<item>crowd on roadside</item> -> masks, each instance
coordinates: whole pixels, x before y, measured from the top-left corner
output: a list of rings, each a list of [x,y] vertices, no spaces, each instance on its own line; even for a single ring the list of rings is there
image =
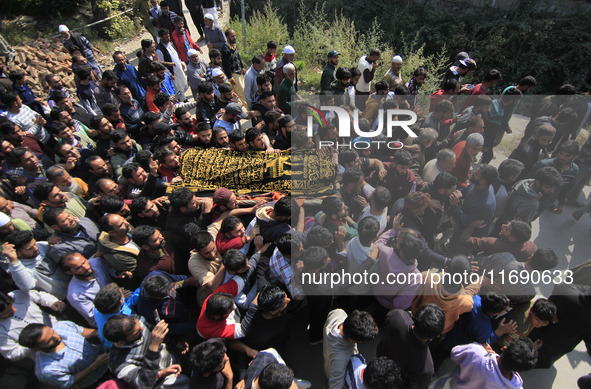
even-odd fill
[[[55,74],[46,74],[47,96],[34,95],[23,71],[4,71],[11,58],[0,61],[0,244],[0,348],[3,380],[18,389],[39,383],[45,387],[106,388],[307,388],[311,382],[295,378],[287,354],[290,320],[304,316],[310,344],[322,343],[327,388],[521,388],[520,371],[548,367],[588,337],[591,320],[588,262],[566,272],[556,268],[559,259],[551,247],[538,247],[532,240],[531,223],[543,212],[562,213],[566,205],[582,207],[576,218],[591,208],[578,201],[591,176],[591,139],[581,146],[575,139],[588,119],[591,105],[583,92],[568,84],[531,104],[530,120],[518,145],[497,167],[492,166],[493,150],[511,130],[510,119],[537,80],[527,75],[495,97],[486,94],[502,78],[500,69],[490,69],[476,86],[461,82],[478,64],[466,51],[458,54],[441,81],[441,89],[429,96],[418,96],[429,72],[419,66],[407,81],[400,76],[404,59],[396,54],[384,76],[375,72],[383,53],[373,47],[351,67],[340,66],[338,50],[328,51],[319,89],[320,106],[338,107],[357,119],[358,130],[377,136],[340,137],[336,111],[323,110],[324,123],[308,135],[305,96],[299,89],[294,47],[272,42],[245,67],[236,43],[236,32],[220,28],[215,1],[185,2],[201,37],[195,42],[186,26],[181,1],[150,1],[154,40],[142,39],[137,69],[120,50],[113,53],[113,69],[101,68],[88,39],[64,25],[58,27],[64,47],[71,54],[77,89],[69,92]],[[233,157],[300,149],[321,149],[332,154],[339,188],[335,194],[312,199],[291,197],[288,193],[238,195],[224,186],[208,194],[170,186],[181,182],[179,157],[189,148],[231,150]],[[303,274],[405,275],[406,284],[303,285]],[[416,139],[399,127],[386,139],[389,108],[417,112]],[[363,358],[356,344],[374,339],[382,332],[375,358]],[[549,277],[556,285],[552,297],[536,298],[536,282]],[[440,364],[449,357],[458,365],[452,372],[434,379]],[[484,275],[477,283],[450,281],[472,273]],[[397,141],[397,150],[376,147],[376,141]],[[210,63],[198,56],[207,45]],[[582,377],[578,386],[589,389],[589,377]]]

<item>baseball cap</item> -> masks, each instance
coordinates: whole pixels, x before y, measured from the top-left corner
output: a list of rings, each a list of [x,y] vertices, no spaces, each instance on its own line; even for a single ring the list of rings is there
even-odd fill
[[[236,103],[229,103],[226,107],[225,109],[227,113],[238,116],[242,119],[246,119],[248,115],[242,111],[242,109],[240,105]]]
[[[339,56],[341,54],[338,51],[334,50],[330,50],[328,53],[327,57],[330,58]]]

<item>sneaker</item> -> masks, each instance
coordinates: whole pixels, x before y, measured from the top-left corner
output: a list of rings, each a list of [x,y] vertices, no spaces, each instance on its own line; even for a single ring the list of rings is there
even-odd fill
[[[299,389],[307,389],[311,387],[312,385],[310,381],[294,378],[294,380],[298,388]]]

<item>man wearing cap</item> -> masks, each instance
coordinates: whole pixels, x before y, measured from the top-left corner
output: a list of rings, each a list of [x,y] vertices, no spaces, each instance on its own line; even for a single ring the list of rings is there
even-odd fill
[[[69,28],[64,25],[59,25],[58,30],[62,37],[62,43],[66,49],[68,49],[73,46],[77,46],[80,50],[81,54],[87,59],[88,64],[94,71],[99,77],[102,76],[102,70],[95,57],[92,45],[82,34],[74,32],[70,32]]]
[[[248,105],[244,95],[244,75],[246,71],[237,48],[237,35],[235,31],[231,29],[227,29],[225,33],[227,40],[225,44],[221,49],[222,59],[222,67],[225,74],[233,88],[234,91],[238,96],[243,105]]]
[[[211,13],[205,13],[204,18],[205,27],[204,32],[205,38],[205,42],[210,50],[213,48],[221,49],[225,45],[226,41],[225,35],[223,31],[214,21],[217,20],[217,16],[215,20],[214,17]]]
[[[277,68],[274,91],[279,91],[282,82],[284,78],[284,71],[283,67],[287,64],[293,63],[295,56],[295,49],[290,45],[286,45],[283,50],[283,55],[281,59],[277,64]],[[293,84],[295,89],[297,92],[297,69],[294,77]]]
[[[235,103],[229,103],[226,107],[224,114],[214,123],[213,128],[220,127],[224,128],[229,133],[235,129],[239,129],[239,123],[240,119],[245,119],[248,117],[247,113],[243,112],[239,104]]]
[[[201,0],[202,5],[204,14],[209,14],[211,17],[211,19],[216,26],[219,26],[218,14],[217,11],[215,2],[217,1],[213,0]]]
[[[207,65],[204,61],[199,58],[198,51],[193,49],[189,49],[187,53],[188,60],[186,73],[189,85],[193,96],[196,101],[198,100],[198,90],[199,86],[202,82],[206,82],[206,75]]]
[[[287,150],[291,148],[291,135],[292,131],[295,127],[295,121],[291,115],[285,115],[280,118],[278,122],[279,126],[279,132],[274,141],[273,145],[275,149],[283,150]]]
[[[296,79],[296,68],[292,63],[288,63],[282,69],[281,67],[284,77],[280,85],[278,92],[277,104],[280,109],[287,114],[291,114],[291,105],[293,97],[297,98]]]
[[[330,50],[327,55],[328,59],[327,63],[324,68],[321,78],[321,91],[329,91],[331,83],[337,80],[336,75],[336,68],[338,64],[339,58],[340,53],[335,50]]]
[[[392,92],[396,86],[400,85],[404,82],[401,77],[401,71],[403,60],[401,56],[395,55],[392,60],[391,68],[387,71],[382,80],[388,83],[389,89]]]

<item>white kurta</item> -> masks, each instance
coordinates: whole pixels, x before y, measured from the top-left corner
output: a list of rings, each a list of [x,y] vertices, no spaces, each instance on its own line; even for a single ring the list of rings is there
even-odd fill
[[[176,64],[173,68],[174,74],[173,72],[174,78],[173,82],[176,91],[176,95],[179,101],[185,101],[185,93],[189,88],[186,75],[184,71],[183,72],[182,62],[171,40],[165,47],[166,47],[169,53],[172,62]],[[158,58],[162,61],[164,61],[164,56],[159,48],[156,52]]]

